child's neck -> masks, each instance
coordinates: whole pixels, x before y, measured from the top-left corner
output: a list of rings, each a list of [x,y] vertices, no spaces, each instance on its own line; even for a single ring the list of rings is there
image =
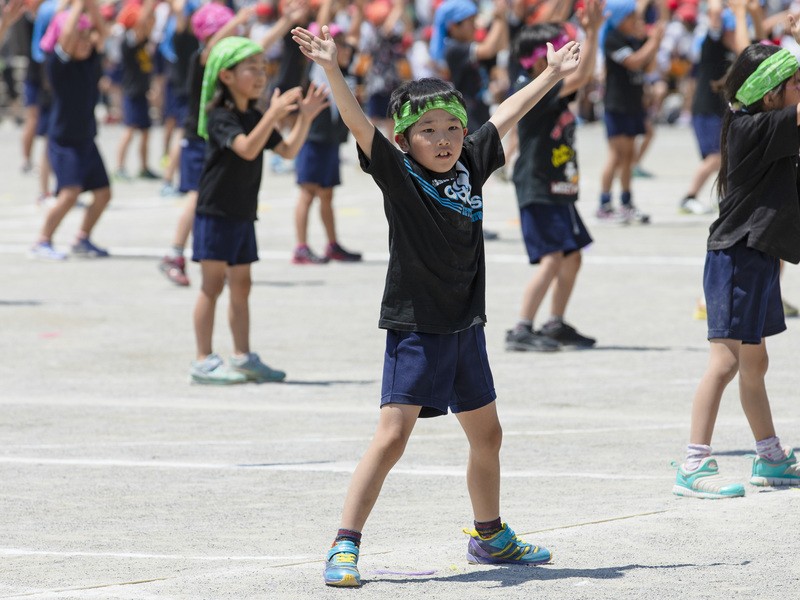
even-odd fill
[[[237,111],[242,112],[246,112],[249,107],[250,100],[247,96],[237,93],[229,88],[229,91],[234,104]]]

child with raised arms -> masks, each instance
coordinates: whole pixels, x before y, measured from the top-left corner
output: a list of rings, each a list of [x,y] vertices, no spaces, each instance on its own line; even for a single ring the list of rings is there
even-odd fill
[[[786,330],[780,292],[779,265],[781,259],[797,264],[800,260],[800,201],[798,197],[798,153],[800,149],[800,73],[797,59],[786,49],[770,45],[755,44],[747,47],[734,62],[725,81],[725,95],[731,109],[723,116],[719,181],[720,215],[710,228],[704,273],[710,351],[709,362],[695,394],[692,407],[690,436],[684,463],[678,467],[673,494],[701,498],[731,498],[745,495],[744,485],[723,480],[710,445],[723,392],[738,372],[740,401],[755,440],[757,457],[753,460],[750,483],[755,486],[800,485],[800,471],[792,448],[783,448],[775,430],[765,383],[768,361],[766,338]],[[791,34],[800,41],[800,24],[791,18]]]
[[[270,149],[281,156],[291,158],[297,154],[315,117],[326,105],[326,88],[311,85],[305,97],[298,86],[281,94],[277,88],[272,95],[269,108],[263,114],[254,106],[267,84],[263,47],[254,41],[240,37],[228,37],[216,44],[209,55],[204,73],[197,131],[208,143],[204,168],[200,179],[196,213],[193,229],[193,260],[200,263],[202,282],[194,313],[197,356],[190,369],[191,381],[204,384],[224,384],[283,380],[286,373],[269,367],[250,349],[249,330],[249,296],[251,288],[251,264],[258,260],[254,222],[257,218],[258,193],[262,177],[264,151]],[[229,320],[234,346],[234,354],[227,369],[220,356],[211,350],[216,303],[227,281],[230,294]],[[295,110],[299,115],[285,141],[274,128],[279,120]]]
[[[360,586],[361,580],[357,565],[362,529],[378,497],[386,476],[402,455],[417,418],[455,413],[470,445],[466,479],[476,527],[469,532],[467,559],[475,563],[542,564],[552,559],[547,549],[523,542],[500,517],[500,473],[499,456],[502,434],[494,400],[496,396],[485,344],[485,271],[482,186],[491,174],[505,162],[500,139],[562,78],[576,69],[579,63],[579,46],[572,41],[557,52],[548,47],[548,67],[533,82],[503,102],[492,117],[474,133],[467,135],[467,112],[462,96],[447,83],[434,78],[403,82],[391,95],[388,111],[394,122],[396,148],[367,118],[349,88],[337,62],[337,47],[326,26],[319,37],[300,27],[292,30],[293,38],[304,54],[323,68],[342,117],[357,142],[361,166],[382,190],[389,229],[389,266],[378,326],[387,330],[380,415],[377,430],[351,480],[338,533],[328,554],[323,579],[328,586]]]

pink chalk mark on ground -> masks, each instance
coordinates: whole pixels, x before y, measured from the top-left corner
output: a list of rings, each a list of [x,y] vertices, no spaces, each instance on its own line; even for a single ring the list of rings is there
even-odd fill
[[[60,332],[41,332],[38,337],[42,339],[51,339],[56,338],[61,336]]]

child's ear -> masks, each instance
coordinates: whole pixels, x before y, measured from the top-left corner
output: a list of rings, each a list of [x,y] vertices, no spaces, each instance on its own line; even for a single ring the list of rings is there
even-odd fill
[[[408,152],[410,148],[408,142],[403,134],[395,134],[395,141],[399,147],[403,152]]]
[[[225,85],[229,85],[233,83],[233,77],[234,79],[233,71],[228,69],[221,69],[219,73],[219,78]]]
[[[463,134],[465,138],[468,134],[468,128],[464,127],[463,130]]]

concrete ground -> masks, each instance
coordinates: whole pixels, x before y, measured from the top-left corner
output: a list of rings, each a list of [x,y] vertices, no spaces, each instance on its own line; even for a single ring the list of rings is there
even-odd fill
[[[268,363],[289,372],[286,383],[219,388],[188,385],[188,365],[195,352],[191,316],[199,284],[198,268],[191,265],[192,287],[176,288],[157,271],[158,260],[171,240],[182,200],[160,198],[157,182],[114,183],[112,204],[95,231],[94,242],[110,248],[114,258],[47,263],[25,258],[45,215],[35,204],[35,178],[20,174],[19,130],[6,122],[0,126],[0,273],[0,598],[111,599],[388,598],[763,598],[796,597],[800,582],[799,491],[747,488],[746,498],[726,501],[702,501],[672,497],[673,460],[680,460],[687,440],[691,397],[706,364],[705,324],[691,317],[701,286],[705,238],[712,217],[679,215],[676,207],[698,158],[691,132],[682,127],[660,129],[644,165],[657,177],[635,180],[634,200],[654,217],[649,227],[596,223],[594,211],[605,148],[602,128],[594,124],[579,129],[583,215],[596,243],[588,249],[567,320],[599,340],[596,350],[548,354],[504,352],[504,332],[517,318],[522,289],[531,274],[521,241],[513,186],[496,178],[486,188],[486,225],[501,235],[487,246],[487,339],[504,429],[502,515],[523,538],[554,550],[553,564],[530,568],[471,566],[464,560],[471,512],[464,479],[467,445],[454,417],[420,421],[405,455],[389,478],[364,533],[360,566],[365,582],[361,591],[326,589],[321,582],[322,558],[336,530],[348,479],[377,422],[384,334],[376,326],[386,267],[387,228],[377,187],[354,166],[352,143],[345,149],[344,184],[335,195],[341,243],[366,254],[363,264],[292,266],[294,178],[265,172],[258,227],[262,260],[253,267],[252,345]],[[778,432],[787,443],[799,443],[797,320],[789,320],[789,331],[770,340],[771,364],[767,382]],[[725,395],[713,444],[723,472],[734,480],[747,481],[753,441],[732,384]],[[231,351],[224,300],[219,309],[214,346],[225,356]],[[105,127],[97,140],[111,171],[120,129]],[[81,216],[76,208],[55,235],[56,246],[67,249]],[[800,275],[791,265],[784,276],[784,296],[800,302]],[[311,229],[311,246],[321,252],[324,234],[315,213]],[[161,141],[154,135],[151,155],[156,166]],[[128,170],[138,170],[134,146]]]

